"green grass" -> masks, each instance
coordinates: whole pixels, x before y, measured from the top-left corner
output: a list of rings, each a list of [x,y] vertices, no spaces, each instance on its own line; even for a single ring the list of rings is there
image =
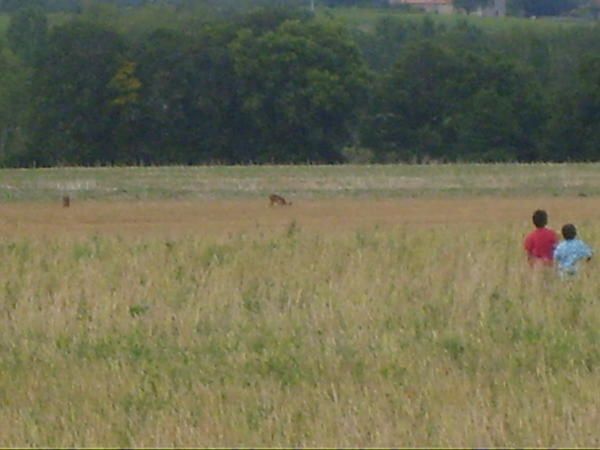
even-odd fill
[[[566,19],[557,20],[552,18],[542,18],[535,20],[525,18],[511,17],[498,18],[488,17],[467,16],[462,14],[453,14],[449,15],[439,14],[428,14],[417,12],[405,12],[400,9],[388,8],[367,8],[355,7],[347,8],[340,7],[336,8],[325,8],[318,10],[319,14],[325,17],[334,17],[351,26],[366,31],[372,31],[377,21],[386,18],[392,17],[410,21],[421,22],[426,16],[439,25],[453,26],[462,21],[466,21],[471,24],[480,26],[487,31],[498,32],[510,32],[516,29],[526,29],[533,32],[543,34],[551,34],[561,30],[584,26],[588,27],[595,26],[595,22],[591,21],[572,20]]]
[[[516,17],[494,18],[468,16],[457,14],[449,15],[427,14],[416,12],[407,12],[400,9],[390,8],[344,7],[329,8],[317,6],[317,15],[321,17],[333,17],[352,27],[367,31],[373,30],[376,22],[384,17],[397,17],[411,21],[421,21],[426,15],[438,24],[453,25],[460,21],[466,20],[470,23],[481,26],[490,31],[509,31],[516,28],[526,28],[537,32],[548,33],[576,26],[594,26],[594,21],[568,20],[557,20],[549,18],[542,18],[535,21]],[[102,15],[96,19],[106,21],[121,31],[136,34],[158,27],[179,28],[194,20],[202,20],[208,13],[201,7],[191,14],[182,15],[171,8],[156,6],[148,6],[143,8],[130,8],[119,10],[108,8],[101,8],[97,11]],[[62,13],[51,13],[49,17],[50,26],[62,24],[73,15]],[[0,14],[0,34],[4,35],[8,27],[10,15],[6,14]]]
[[[600,196],[600,164],[499,164],[493,165],[458,164],[454,165],[366,165],[322,166],[230,166],[196,167],[81,168],[29,169],[0,169],[0,201],[54,201],[65,193],[70,193],[82,199],[118,200],[137,199],[251,198],[263,197],[273,192],[289,193],[301,198],[312,198],[344,196],[369,197],[475,196],[482,195],[517,196]]]

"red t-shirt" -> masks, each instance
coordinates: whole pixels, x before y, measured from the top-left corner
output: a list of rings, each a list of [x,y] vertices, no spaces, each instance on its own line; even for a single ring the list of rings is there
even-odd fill
[[[538,228],[527,235],[524,242],[524,246],[530,261],[538,259],[551,264],[553,257],[553,251],[559,240],[558,235],[553,230],[546,228]]]

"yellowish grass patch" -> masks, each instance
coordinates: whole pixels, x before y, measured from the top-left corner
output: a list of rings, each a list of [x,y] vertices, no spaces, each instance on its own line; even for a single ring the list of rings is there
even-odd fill
[[[297,201],[290,208],[269,208],[267,200],[174,202],[74,202],[70,209],[46,203],[0,205],[0,446],[337,446],[598,446],[600,342],[599,278],[596,260],[585,266],[577,278],[563,283],[551,270],[533,271],[525,264],[521,248],[522,237],[529,229],[532,209],[547,208],[553,225],[575,221],[583,237],[595,247],[600,240],[598,199],[524,198],[520,199],[469,198],[463,199],[334,200]]]

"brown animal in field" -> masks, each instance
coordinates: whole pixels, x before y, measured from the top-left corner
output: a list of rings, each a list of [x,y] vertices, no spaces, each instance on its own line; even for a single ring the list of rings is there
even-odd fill
[[[70,207],[70,196],[66,195],[64,195],[62,199],[62,203],[63,207],[67,208]]]
[[[292,205],[292,202],[288,202],[285,198],[276,194],[272,194],[269,196],[270,206],[279,205],[284,206],[288,206]]]

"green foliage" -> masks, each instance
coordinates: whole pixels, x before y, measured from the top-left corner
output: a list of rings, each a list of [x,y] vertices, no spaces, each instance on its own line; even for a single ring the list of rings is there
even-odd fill
[[[45,8],[47,0],[0,0],[0,10],[3,11],[13,12],[20,9],[35,8]]]
[[[298,21],[286,21],[275,30],[258,36],[250,30],[242,31],[230,45],[235,71],[239,79],[242,102],[241,108],[248,125],[248,138],[259,151],[255,158],[257,162],[314,161],[331,162],[340,160],[340,147],[349,142],[352,122],[356,118],[360,103],[366,92],[366,70],[355,47],[340,28],[328,23],[312,23],[304,24]]]
[[[521,13],[527,16],[553,16],[562,14],[568,12],[581,5],[585,4],[587,0],[509,0],[509,6],[511,10],[517,13]]]
[[[31,76],[30,70],[22,61],[9,51],[0,47],[0,163],[14,161],[18,153],[24,151],[24,139],[22,127],[30,101],[29,81]]]
[[[465,351],[465,347],[460,338],[455,337],[451,337],[446,339],[441,343],[444,349],[454,361],[458,361],[463,355]]]
[[[463,9],[468,13],[469,13],[478,8],[488,6],[494,0],[454,0],[453,4],[456,8]]]
[[[581,63],[579,73],[579,82],[577,86],[559,94],[554,98],[553,113],[550,122],[547,146],[549,156],[561,160],[597,160],[600,156],[600,100],[600,57],[587,55]]]
[[[47,31],[48,27],[47,18],[43,10],[36,8],[21,8],[12,16],[7,33],[7,39],[10,47],[13,52],[21,57],[27,64],[31,65],[35,64],[36,60],[44,54],[47,38]]]
[[[245,126],[238,113],[239,105],[237,82],[227,45],[233,39],[234,31],[228,26],[222,25],[214,28],[206,28],[193,37],[187,37],[180,33],[162,30],[156,31],[143,40],[135,50],[134,57],[138,62],[137,74],[142,85],[140,92],[139,112],[133,126],[136,136],[145,136],[144,140],[136,139],[137,152],[134,159],[151,162],[167,162],[178,161],[188,163],[196,163],[217,160],[235,163],[242,138],[239,133]]]
[[[407,48],[389,75],[381,81],[373,100],[372,111],[364,133],[365,144],[381,150],[388,158],[391,154],[395,159],[408,160],[413,158],[458,159],[491,161],[496,160],[535,160],[536,138],[539,134],[542,122],[540,106],[537,102],[537,86],[529,81],[530,77],[513,63],[498,56],[480,56],[475,53],[446,48],[429,40],[425,40]]]
[[[110,89],[110,83],[119,71],[125,47],[121,38],[114,31],[94,23],[76,21],[56,28],[50,33],[47,53],[34,70],[34,93],[37,98],[34,130],[30,158],[40,164],[68,163],[73,164],[88,164],[98,161],[115,161],[118,155],[112,137],[114,125],[113,93]]]
[[[114,105],[121,106],[125,106],[136,103],[139,99],[139,91],[142,85],[135,75],[136,64],[130,61],[125,61],[110,82],[109,85],[116,93],[117,97],[111,101]]]
[[[148,312],[148,310],[151,308],[147,305],[141,304],[135,304],[129,307],[129,313],[131,317],[136,317],[141,316]]]
[[[0,3],[0,9],[14,11],[6,37],[8,45],[0,51],[0,164],[5,165],[280,163],[411,160],[473,160],[478,161],[597,160],[597,81],[592,75],[597,68],[589,59],[600,50],[599,27],[543,21],[495,20],[420,15],[388,10],[360,10],[311,14],[301,4],[273,1],[212,4],[208,2],[91,1],[72,6],[50,0],[20,8],[9,2]],[[44,12],[57,9],[81,10],[73,17],[52,15],[49,23]],[[338,14],[346,24],[330,20]]]

